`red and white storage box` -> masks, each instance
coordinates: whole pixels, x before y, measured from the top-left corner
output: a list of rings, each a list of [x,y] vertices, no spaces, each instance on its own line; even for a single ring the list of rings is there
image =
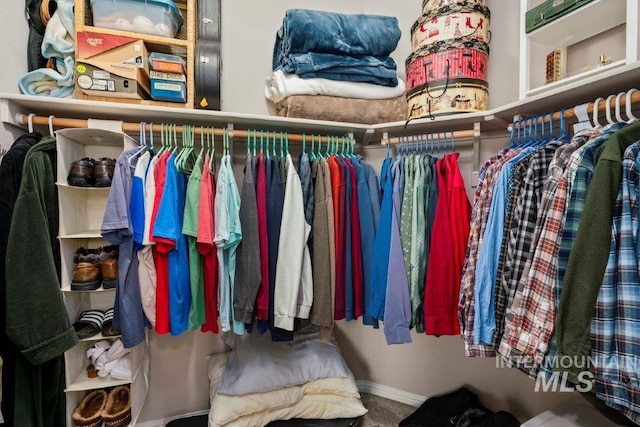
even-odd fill
[[[416,87],[411,91],[407,93],[408,113],[408,119],[414,119],[433,116],[460,113],[469,113],[487,110],[488,100],[488,85],[486,81],[473,79],[464,79],[452,78],[447,81],[441,80],[435,84],[430,83]]]
[[[176,36],[183,23],[182,15],[180,11],[172,0],[90,0],[93,19],[93,26],[98,27],[116,29],[131,32],[163,36],[172,38]]]
[[[406,59],[407,92],[411,92],[414,88],[428,84],[434,84],[439,81],[454,78],[463,78],[487,81],[487,66],[489,54],[489,47],[487,43],[475,40],[464,42],[449,41],[437,43],[429,47],[416,50]]]
[[[471,4],[467,2],[462,2],[449,7],[443,7],[424,14],[415,22],[411,29],[412,52],[440,41],[455,39],[468,40],[476,40],[488,43],[490,39],[490,12],[488,8],[480,4]]]
[[[422,13],[424,14],[434,10],[438,10],[441,8],[454,6],[458,4],[464,3],[468,4],[472,6],[476,4],[480,5],[485,6],[485,0],[422,0]]]

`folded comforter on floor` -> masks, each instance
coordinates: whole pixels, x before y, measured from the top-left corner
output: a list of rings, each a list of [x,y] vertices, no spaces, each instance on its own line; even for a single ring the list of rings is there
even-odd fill
[[[348,98],[319,95],[294,95],[276,103],[276,111],[278,116],[294,118],[302,118],[320,120],[367,124],[373,124],[400,121],[406,120],[407,104],[404,95],[388,99],[373,100]]]

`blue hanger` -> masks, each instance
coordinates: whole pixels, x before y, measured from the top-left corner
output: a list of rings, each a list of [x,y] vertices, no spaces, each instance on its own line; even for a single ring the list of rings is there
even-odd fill
[[[565,124],[565,112],[567,108],[566,107],[562,108],[562,109],[560,113],[560,123],[561,137],[559,137],[563,140],[570,140],[570,136],[567,132]]]

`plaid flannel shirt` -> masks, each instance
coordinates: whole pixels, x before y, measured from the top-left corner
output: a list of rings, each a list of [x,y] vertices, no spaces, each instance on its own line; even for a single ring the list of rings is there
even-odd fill
[[[479,245],[481,244],[492,196],[493,186],[502,166],[511,158],[517,154],[517,150],[505,149],[488,161],[484,166],[480,174],[472,211],[469,241],[461,282],[458,309],[458,315],[463,339],[465,343],[465,354],[470,357],[495,357],[495,352],[493,346],[473,345],[473,338],[475,307],[474,296],[475,270]]]
[[[638,387],[640,359],[640,294],[638,290],[640,279],[638,272],[638,199],[640,191],[640,172],[639,168],[640,142],[636,142],[626,150],[622,164],[622,181],[614,207],[611,240],[611,248],[603,282],[599,293],[594,317],[591,324],[592,358],[595,362],[594,371],[597,397],[610,406],[620,410],[636,424],[640,423],[640,391]]]

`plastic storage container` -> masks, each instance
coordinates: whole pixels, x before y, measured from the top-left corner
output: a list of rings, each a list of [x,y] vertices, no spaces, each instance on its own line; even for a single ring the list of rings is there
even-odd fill
[[[93,26],[98,27],[116,29],[125,31],[155,35],[174,38],[184,22],[181,13],[172,0],[91,0],[91,6],[93,17]]]

